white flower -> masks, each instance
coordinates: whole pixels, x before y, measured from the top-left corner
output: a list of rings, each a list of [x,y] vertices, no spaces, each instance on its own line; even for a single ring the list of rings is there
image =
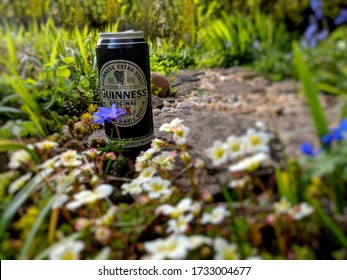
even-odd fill
[[[84,248],[84,243],[81,241],[72,241],[67,243],[60,245],[56,248],[50,253],[50,259],[53,260],[75,260],[79,259],[79,255],[80,253]]]
[[[111,206],[105,214],[99,218],[98,217],[95,221],[95,225],[100,226],[109,226],[113,221],[115,217],[117,211],[117,207],[115,206]]]
[[[173,132],[178,126],[182,124],[183,120],[179,119],[180,118],[176,118],[174,119],[169,123],[171,124],[165,123],[159,128],[159,131],[164,131],[170,133],[168,132]]]
[[[172,170],[174,167],[173,163],[175,159],[176,153],[174,152],[162,152],[162,153],[154,157],[152,161],[154,164],[165,170]]]
[[[67,209],[72,210],[73,210],[81,206],[81,205],[94,203],[95,201],[108,197],[113,191],[113,187],[107,184],[103,184],[98,186],[95,190],[91,191],[92,190],[84,190],[74,195],[74,201],[70,202],[66,205]]]
[[[124,194],[139,195],[142,191],[141,185],[142,181],[137,178],[137,179],[132,180],[130,183],[124,183],[121,187],[123,195]]]
[[[276,214],[290,214],[292,210],[292,206],[290,202],[288,201],[286,197],[282,197],[280,201],[273,204],[274,209]]]
[[[229,244],[225,239],[219,237],[215,239],[214,244],[214,249],[216,253],[214,257],[215,260],[237,260],[240,258],[238,253],[237,250],[237,245],[233,243]]]
[[[193,235],[188,237],[188,247],[191,251],[192,250],[196,249],[203,245],[211,245],[212,243],[212,242],[211,238],[201,235]]]
[[[172,132],[172,130],[170,124],[166,123],[164,123],[159,129],[159,131]]]
[[[205,164],[203,160],[199,159],[196,159],[194,163],[194,167],[198,169],[203,169],[205,168]]]
[[[245,147],[243,139],[240,138],[232,135],[227,138],[226,142],[227,148],[228,146],[229,158],[232,160],[244,155],[245,151]]]
[[[57,188],[56,186],[58,192],[62,190],[60,189],[69,182],[74,179],[77,179],[80,174],[81,174],[81,170],[79,169],[73,169],[67,174],[66,175],[65,170],[55,175],[53,179],[56,180],[57,186]],[[46,170],[48,170],[47,168]]]
[[[187,231],[189,223],[193,220],[193,216],[190,212],[189,214],[180,216],[176,219],[170,219],[168,222],[167,234],[172,232],[175,233],[183,233]]]
[[[231,181],[229,186],[234,189],[235,188],[241,188],[245,186],[250,179],[248,176],[246,176],[240,179],[234,179]]]
[[[97,255],[94,259],[95,260],[108,260],[110,256],[111,252],[111,248],[109,247],[104,247]]]
[[[172,184],[171,183],[169,180],[165,180],[158,176],[154,177],[153,177],[151,181],[145,183],[143,187],[148,193],[149,198],[152,199],[156,199],[161,197],[162,196],[168,196],[172,193],[172,189],[171,189],[168,187]]]
[[[56,162],[58,159],[58,157],[54,157],[52,158],[45,161],[45,162],[38,166],[39,169],[54,169],[56,164]]]
[[[345,50],[347,46],[345,41],[341,40],[338,40],[336,45],[338,50],[343,51]]]
[[[92,148],[88,150],[81,153],[88,155],[91,159],[97,158],[96,157],[97,155],[101,153],[101,151],[99,151],[96,149],[94,148]]]
[[[214,142],[213,146],[207,149],[207,156],[211,159],[214,166],[219,166],[227,162],[228,158],[228,146],[224,143],[218,140]]]
[[[294,220],[300,220],[312,214],[314,210],[314,208],[307,203],[305,202],[303,202],[298,205],[292,208],[289,214],[293,217]]]
[[[82,165],[81,156],[77,154],[77,151],[73,150],[69,150],[65,152],[61,154],[60,153],[59,160],[56,165],[56,166],[73,167],[79,166]]]
[[[58,144],[58,143],[52,141],[46,140],[43,141],[35,144],[33,145],[40,150],[49,150],[59,145]]]
[[[156,153],[155,149],[151,148],[147,150],[136,158],[136,162],[140,162],[148,160],[151,160],[153,157],[154,153]]]
[[[15,193],[16,192],[22,188],[23,188],[26,182],[32,177],[32,173],[28,173],[24,175],[23,175],[11,183],[8,188],[8,193],[11,194]]]
[[[145,182],[151,180],[155,173],[156,173],[156,169],[153,167],[148,167],[144,169],[143,169],[139,175],[138,179],[143,182]]]
[[[202,224],[208,224],[206,223],[216,224],[220,224],[224,219],[226,217],[230,216],[230,212],[227,210],[225,206],[219,206],[215,208],[214,208],[211,213],[203,213],[203,215],[201,221]]]
[[[261,162],[267,159],[269,157],[265,154],[263,153],[259,153],[252,156],[250,156],[241,160],[237,163],[230,166],[229,167],[229,171],[231,172],[254,171],[259,168]]]
[[[51,209],[57,209],[61,208],[66,201],[68,201],[69,196],[65,194],[61,194],[63,195],[60,195],[56,198],[51,207]]]
[[[190,209],[193,214],[193,215],[198,216],[200,214],[202,207],[201,203],[199,202],[194,202],[191,207],[191,209]]]
[[[153,148],[151,148],[145,151],[145,152],[141,154],[136,158],[135,169],[138,172],[140,172],[145,168],[149,166],[148,163],[148,161],[152,159],[155,152],[157,151]]]
[[[160,139],[156,138],[155,138],[152,140],[151,147],[152,148],[157,152],[159,152],[162,148],[163,147],[166,145],[166,142]]]
[[[184,145],[186,143],[188,134],[189,134],[190,129],[182,124],[178,126],[173,130],[173,138],[174,142],[178,145]]]
[[[174,206],[167,204],[162,205],[157,208],[155,212],[156,212],[157,215],[161,213],[165,215],[169,215],[173,218],[176,218],[188,211],[190,211],[192,206],[192,200],[189,198],[184,198],[175,206]]]
[[[19,168],[22,164],[31,161],[31,155],[25,150],[22,149],[15,152],[10,155],[10,160],[8,165],[10,169],[15,169]]]
[[[145,250],[150,254],[149,258],[158,260],[169,259],[184,259],[187,255],[187,251],[188,241],[186,237],[182,235],[173,234],[165,239],[161,238],[151,241],[145,242],[144,245]]]
[[[95,164],[93,163],[87,163],[85,164],[84,164],[80,167],[84,174],[89,175],[94,174],[94,172]]]
[[[264,132],[257,132],[257,131],[253,129],[249,129],[244,137],[244,141],[246,142],[246,148],[249,153],[261,152],[265,152],[269,151],[268,143],[270,138],[269,134],[268,134]]]

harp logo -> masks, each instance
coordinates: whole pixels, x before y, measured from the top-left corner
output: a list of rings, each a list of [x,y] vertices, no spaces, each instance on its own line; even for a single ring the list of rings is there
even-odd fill
[[[117,69],[114,73],[114,75],[118,84],[123,85],[124,83],[124,70],[122,71],[117,71]]]

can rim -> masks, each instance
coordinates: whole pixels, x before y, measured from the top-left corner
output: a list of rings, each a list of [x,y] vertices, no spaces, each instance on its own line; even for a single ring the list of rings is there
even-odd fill
[[[143,31],[139,31],[129,30],[128,31],[120,32],[107,32],[99,33],[99,37],[102,39],[142,39],[144,38],[144,34]]]

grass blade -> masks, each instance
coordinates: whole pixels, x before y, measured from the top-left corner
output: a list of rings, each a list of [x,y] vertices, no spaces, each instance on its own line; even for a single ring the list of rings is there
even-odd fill
[[[312,120],[315,126],[316,132],[319,139],[320,140],[322,136],[328,134],[328,128],[327,123],[324,112],[319,100],[318,95],[318,91],[313,83],[310,72],[307,65],[304,60],[302,55],[296,43],[293,47],[294,59],[294,63],[304,90],[304,95],[309,109],[311,114]]]
[[[20,259],[28,259],[28,253],[33,240],[40,227],[48,213],[51,208],[52,205],[59,195],[68,187],[75,181],[75,177],[67,182],[63,185],[58,193],[52,197],[40,211],[40,213],[36,220],[34,224],[31,228],[25,241],[20,253],[19,258]]]
[[[33,150],[29,148],[24,144],[19,143],[14,141],[4,140],[0,140],[0,152],[7,152],[13,150],[18,150],[23,149],[30,154],[31,158],[35,161],[36,165],[40,163],[40,160],[36,153]]]
[[[312,200],[308,201],[311,203],[314,208],[320,218],[324,224],[331,232],[336,238],[339,242],[344,248],[347,248],[347,238],[343,232],[341,230],[332,220],[322,209],[320,205],[316,202]]]
[[[10,222],[19,209],[27,199],[30,193],[43,181],[43,177],[41,172],[41,174],[38,174],[29,181],[23,189],[20,190],[4,211],[1,217],[0,226],[0,243],[3,239],[6,231]],[[53,171],[48,171],[43,175],[47,176]]]

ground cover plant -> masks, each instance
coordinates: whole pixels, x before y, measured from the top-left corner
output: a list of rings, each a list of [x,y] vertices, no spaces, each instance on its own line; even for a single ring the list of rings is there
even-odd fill
[[[347,124],[343,107],[339,123],[329,124],[319,99],[320,91],[344,97],[346,93],[346,11],[340,1],[292,1],[293,5],[283,5],[283,1],[250,1],[244,6],[242,1],[166,1],[160,6],[157,1],[99,1],[93,6],[89,0],[78,9],[68,1],[47,2],[43,5],[33,5],[34,1],[2,3],[5,13],[0,30],[0,164],[0,259],[343,259],[347,259],[346,182],[346,146]],[[183,119],[175,118],[158,129],[168,140],[156,137],[149,148],[136,157],[125,156],[101,139],[87,140],[89,135],[103,128],[104,121],[114,121],[124,114],[120,109],[100,107],[95,48],[99,32],[129,29],[137,26],[144,27],[149,39],[152,71],[168,76],[187,67],[227,67],[241,65],[255,69],[274,81],[293,76],[301,82],[302,94],[306,101],[317,137],[316,143],[305,142],[300,147],[303,157],[277,160],[273,144],[281,140],[276,132],[256,122],[241,135],[231,132],[228,137],[214,136],[215,142],[204,151],[204,158],[195,157],[194,148],[188,145],[192,132]],[[225,171],[226,177],[214,178],[219,188],[215,194],[206,190],[206,178],[213,168]],[[14,17],[25,8],[22,18]]]

